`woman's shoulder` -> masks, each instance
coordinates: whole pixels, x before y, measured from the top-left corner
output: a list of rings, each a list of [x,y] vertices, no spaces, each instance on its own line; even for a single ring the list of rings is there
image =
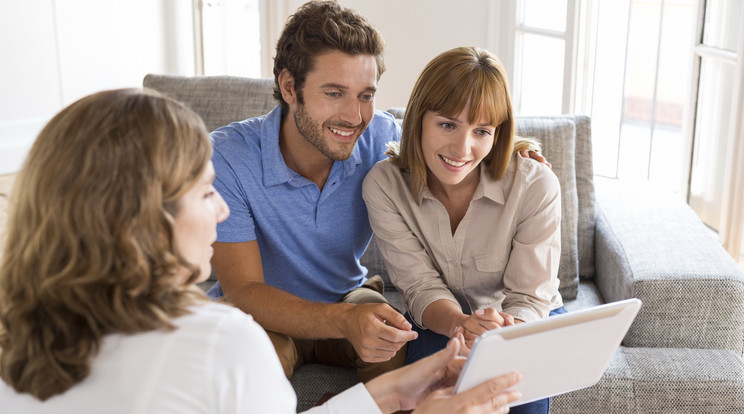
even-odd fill
[[[410,176],[395,165],[392,159],[388,158],[375,164],[364,179],[363,188],[363,197],[368,203],[372,200],[389,199],[394,203],[403,202],[407,203],[411,201],[411,191]]]
[[[250,330],[261,329],[251,316],[232,306],[215,302],[207,301],[189,307],[189,313],[174,320],[174,324],[181,329],[190,330],[188,329],[223,330]]]
[[[516,154],[512,157],[512,161],[509,169],[515,176],[515,180],[522,181],[524,185],[540,188],[546,191],[560,191],[560,184],[558,178],[551,168],[546,165],[531,158],[526,158]]]
[[[366,176],[364,181],[366,186],[370,185],[366,183],[376,182],[381,188],[396,183],[401,183],[405,182],[405,173],[400,168],[396,166],[391,158],[386,158],[376,163],[370,170]]]

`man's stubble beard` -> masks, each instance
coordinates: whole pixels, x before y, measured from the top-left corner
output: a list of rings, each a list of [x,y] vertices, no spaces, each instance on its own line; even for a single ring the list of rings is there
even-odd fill
[[[348,159],[351,155],[359,137],[358,135],[351,143],[342,144],[342,148],[331,148],[328,141],[323,139],[323,133],[326,128],[330,126],[336,126],[335,124],[323,125],[318,126],[314,119],[306,112],[304,104],[298,103],[294,116],[296,127],[305,140],[315,147],[320,152],[327,157],[335,161],[342,161]],[[364,131],[367,125],[355,126],[344,125],[338,124],[337,126],[345,128],[356,128],[355,135],[359,130]]]

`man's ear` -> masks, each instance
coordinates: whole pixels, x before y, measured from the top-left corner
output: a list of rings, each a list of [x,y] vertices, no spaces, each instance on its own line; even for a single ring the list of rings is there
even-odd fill
[[[282,97],[287,104],[292,104],[296,103],[297,99],[297,95],[295,89],[295,82],[294,78],[286,67],[280,73],[278,78],[278,82],[280,90]]]

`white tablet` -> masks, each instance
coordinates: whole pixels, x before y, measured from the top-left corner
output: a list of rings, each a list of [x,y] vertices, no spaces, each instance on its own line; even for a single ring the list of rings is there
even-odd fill
[[[628,299],[551,317],[541,320],[486,332],[476,339],[455,388],[456,392],[467,390],[491,378],[515,371],[522,375],[522,379],[514,388],[522,394],[522,398],[509,405],[514,406],[591,386],[597,383],[602,376],[610,360],[636,316],[641,306],[640,299]]]

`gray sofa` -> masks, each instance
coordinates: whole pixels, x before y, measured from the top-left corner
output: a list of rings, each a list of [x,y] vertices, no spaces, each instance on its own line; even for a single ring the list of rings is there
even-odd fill
[[[518,117],[518,134],[537,138],[544,144],[544,151],[561,183],[563,216],[560,276],[562,293],[569,311],[637,296],[643,301],[643,307],[600,381],[591,387],[553,398],[552,413],[744,413],[744,275],[690,208],[661,192],[637,186],[624,187],[612,180],[599,180],[593,176],[590,118],[578,114],[548,117]],[[275,105],[271,92],[274,80],[231,77],[183,77],[147,75],[142,85],[167,94],[183,102],[201,115],[210,130],[231,122],[268,113]],[[352,369],[309,364],[298,370],[290,380],[298,395],[298,410],[307,409],[327,392],[338,392],[358,382]],[[373,240],[362,260],[372,274],[386,275],[384,263]],[[392,305],[402,310],[402,299],[388,281],[385,293]],[[400,119],[403,110],[390,109]]]

